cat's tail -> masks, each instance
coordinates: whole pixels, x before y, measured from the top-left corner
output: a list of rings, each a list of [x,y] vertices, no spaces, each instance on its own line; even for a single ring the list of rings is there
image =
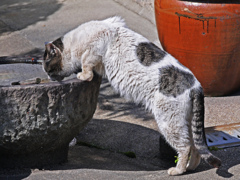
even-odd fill
[[[112,25],[119,27],[126,27],[126,25],[125,21],[122,17],[118,16],[115,16],[108,18],[104,20],[104,22],[109,23]]]
[[[221,166],[221,160],[212,154],[208,149],[208,147],[206,141],[204,127],[204,96],[202,88],[197,88],[199,89],[192,89],[190,95],[193,101],[193,112],[192,127],[192,131],[194,144],[199,153],[204,160],[209,164],[217,168]]]

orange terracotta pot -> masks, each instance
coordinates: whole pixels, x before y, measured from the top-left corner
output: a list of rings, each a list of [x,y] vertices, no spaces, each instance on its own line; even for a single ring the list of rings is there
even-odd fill
[[[159,39],[164,49],[175,57],[184,65],[190,69],[201,83],[203,87],[205,95],[210,96],[217,96],[226,95],[240,89],[240,0],[195,0],[191,1],[171,0],[155,0],[155,13]]]

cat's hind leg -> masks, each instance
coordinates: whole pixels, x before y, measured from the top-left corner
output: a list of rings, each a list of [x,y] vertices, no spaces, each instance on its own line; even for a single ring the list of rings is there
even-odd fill
[[[172,146],[176,149],[176,150],[178,153],[178,161],[176,167],[171,167],[173,168],[168,169],[168,174],[171,175],[180,175],[184,173],[185,171],[186,173],[187,162],[188,164],[189,156],[191,147],[187,142],[186,144],[184,143],[179,142],[179,144],[176,144]]]
[[[191,148],[191,145],[189,133],[189,124],[188,119],[187,121],[189,115],[188,111],[188,107],[186,103],[182,101],[179,101],[176,99],[171,100],[170,98],[163,96],[157,96],[155,100],[155,108],[154,110],[155,118],[157,122],[160,132],[165,138],[168,143],[177,151],[178,155],[178,161],[176,167],[173,167],[168,170],[168,174],[171,175],[178,175],[182,174],[187,171],[186,170]]]
[[[186,173],[186,167],[188,160],[190,149],[190,148],[188,145],[183,151],[179,151],[178,154],[178,161],[176,167],[171,167],[173,168],[168,169],[168,174],[171,175],[180,175],[184,173],[185,171]]]
[[[188,130],[187,128],[187,124],[178,123],[182,120],[175,121],[174,119],[170,119],[170,122],[164,122],[161,120],[157,120],[161,134],[165,137],[166,141],[177,151],[178,155],[178,161],[176,167],[173,167],[168,170],[168,174],[171,175],[179,175],[184,173],[187,169],[187,164],[188,162],[191,149],[191,144],[189,138]]]
[[[191,171],[196,169],[200,163],[201,161],[201,157],[196,148],[192,145],[191,149],[191,153],[190,158],[187,165],[187,171]]]

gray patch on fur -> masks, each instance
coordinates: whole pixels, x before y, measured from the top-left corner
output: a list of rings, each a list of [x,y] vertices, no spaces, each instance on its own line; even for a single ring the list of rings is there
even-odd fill
[[[173,66],[166,66],[168,67],[161,68],[159,69],[160,73],[159,83],[160,83],[159,91],[165,95],[167,96],[171,96],[176,97],[184,93],[184,91],[190,88],[194,85],[195,80],[193,75],[187,72],[181,70]]]
[[[154,44],[152,43],[144,42],[146,43],[140,43],[137,47],[137,55],[139,59],[139,60],[142,64],[146,66],[150,66],[153,62],[158,62],[164,58],[167,53],[166,52],[162,50]]]

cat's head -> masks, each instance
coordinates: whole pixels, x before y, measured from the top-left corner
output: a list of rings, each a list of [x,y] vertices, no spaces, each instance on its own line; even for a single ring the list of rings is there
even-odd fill
[[[63,45],[61,38],[58,39],[52,42],[49,42],[45,43],[45,50],[43,64],[43,68],[46,73],[47,73],[51,80],[55,80],[59,81],[63,80],[64,76],[65,78],[66,76],[63,72],[63,54],[62,56],[63,48],[64,48]]]

